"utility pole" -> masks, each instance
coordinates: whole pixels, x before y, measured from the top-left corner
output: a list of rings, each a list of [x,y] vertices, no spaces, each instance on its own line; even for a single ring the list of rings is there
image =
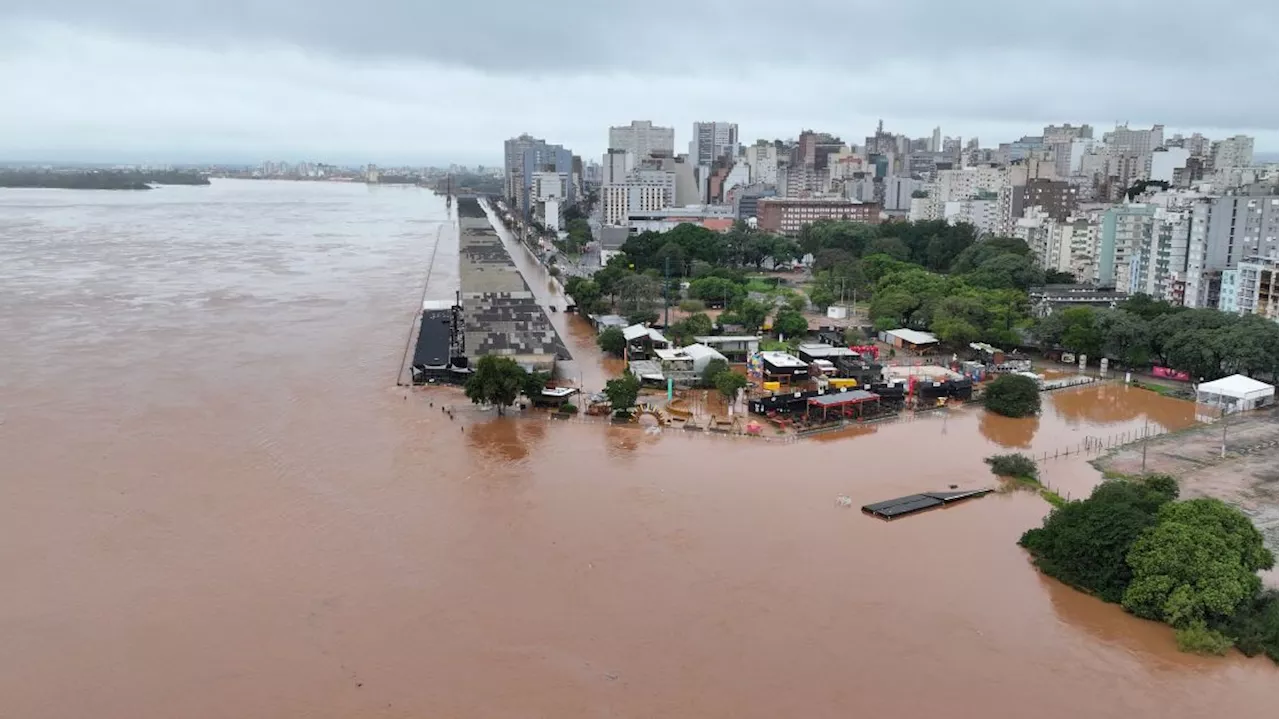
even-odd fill
[[[668,254],[664,259],[664,285],[663,289],[664,295],[664,328],[670,329],[669,313],[670,303],[669,299],[670,279],[670,255]]]
[[[1142,471],[1145,475],[1147,452],[1147,441],[1149,420],[1144,420],[1143,440],[1142,447]]]
[[[1221,418],[1220,420],[1223,426],[1223,430],[1221,446],[1221,458],[1225,458],[1227,450],[1227,432],[1228,416],[1225,405],[1221,403],[1221,398],[1220,401],[1220,412]]]

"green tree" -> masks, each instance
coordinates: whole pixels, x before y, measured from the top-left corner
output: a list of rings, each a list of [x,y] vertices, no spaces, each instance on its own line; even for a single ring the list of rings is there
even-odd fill
[[[582,314],[595,313],[601,309],[603,296],[600,287],[595,281],[578,277],[571,277],[565,286],[566,292],[573,299]]]
[[[703,371],[701,377],[702,386],[709,388],[715,387],[715,380],[721,373],[730,371],[729,364],[724,360],[718,358],[714,358],[709,361]]]
[[[684,319],[673,324],[670,333],[679,343],[683,344],[693,341],[693,337],[710,335],[714,328],[714,324],[710,317],[704,313],[699,312],[690,315]]]
[[[616,357],[621,357],[625,354],[626,342],[625,336],[621,328],[615,326],[611,326],[602,331],[597,338],[597,343],[601,350]]]
[[[1120,602],[1133,575],[1126,558],[1134,543],[1143,532],[1154,525],[1159,508],[1176,497],[1176,482],[1171,488],[1161,480],[1150,482],[1143,480],[1116,479],[1102,482],[1086,500],[1069,502],[1051,512],[1041,527],[1026,531],[1018,542],[1031,553],[1038,568],[1047,574],[1110,602]]]
[[[530,399],[535,399],[540,398],[543,390],[552,379],[552,373],[536,371],[526,372],[522,390],[523,394]]]
[[[603,392],[609,400],[612,408],[617,413],[624,412],[635,406],[640,388],[640,381],[632,373],[628,372],[622,376],[607,381]]]
[[[1103,340],[1103,334],[1099,325],[1096,311],[1088,307],[1074,307],[1062,310],[1063,330],[1060,343],[1067,349],[1077,354],[1085,354],[1091,357],[1097,357],[1101,352]]]
[[[1034,480],[1038,481],[1038,468],[1034,460],[1024,455],[1016,453],[1012,454],[1004,454],[987,457],[984,461],[991,467],[992,473],[998,476]]]
[[[650,316],[655,313],[662,290],[661,282],[651,277],[633,274],[622,278],[618,285],[618,301],[620,313],[626,315],[629,319]]]
[[[491,404],[496,406],[500,415],[504,413],[504,408],[512,404],[526,385],[527,374],[512,358],[488,355],[480,358],[473,373],[468,379],[464,388],[465,395],[475,404]]]
[[[732,304],[746,294],[745,287],[731,280],[721,277],[709,276],[694,280],[689,284],[689,295],[694,298],[702,300],[711,306],[724,307]]]
[[[1124,366],[1129,368],[1146,364],[1149,358],[1150,338],[1149,323],[1137,315],[1121,310],[1102,313],[1101,324],[1103,336],[1103,351],[1105,355],[1119,362]]]
[[[1123,606],[1143,618],[1162,620],[1178,628],[1192,627],[1208,620],[1233,616],[1240,605],[1257,594],[1262,584],[1256,571],[1272,567],[1274,561],[1260,534],[1242,514],[1216,499],[1195,499],[1170,504],[1161,508],[1155,526],[1145,531],[1135,542],[1126,559],[1134,577],[1123,595]]]
[[[808,322],[801,313],[790,309],[780,309],[775,316],[773,327],[775,334],[786,337],[802,337],[808,332]]]
[[[816,285],[809,293],[809,299],[819,310],[823,310],[827,307],[834,303],[836,298],[831,289],[823,285]]]
[[[866,254],[882,254],[887,255],[897,260],[904,261],[910,260],[911,255],[911,251],[903,241],[896,237],[879,237],[871,240],[866,246]]]
[[[1036,382],[1030,378],[1021,375],[1007,374],[999,377],[988,386],[983,396],[984,406],[987,410],[1007,417],[1023,417],[1035,415],[1039,412],[1041,399],[1039,389]]]
[[[769,306],[757,301],[749,299],[743,299],[734,306],[734,314],[741,324],[751,331],[759,329],[767,318],[770,310]]]
[[[714,381],[716,389],[726,400],[731,402],[736,398],[738,391],[748,384],[746,377],[730,370],[726,370],[716,375]]]

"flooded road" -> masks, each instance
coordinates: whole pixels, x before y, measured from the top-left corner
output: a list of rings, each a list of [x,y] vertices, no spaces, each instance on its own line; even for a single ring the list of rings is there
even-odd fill
[[[441,389],[407,392],[392,384],[439,222],[448,218],[442,201],[421,190],[355,184],[226,182],[142,193],[0,191],[0,577],[0,717],[573,717],[804,716],[1271,717],[1277,713],[1275,666],[1264,659],[1204,659],[1177,653],[1167,627],[1141,621],[1038,575],[1014,541],[1048,509],[1030,493],[998,495],[887,524],[834,505],[840,493],[860,504],[918,491],[990,484],[982,457],[1012,448],[1039,454],[1096,435],[1190,422],[1186,404],[1114,386],[1047,394],[1043,416],[1028,423],[993,422],[974,409],[883,426],[845,440],[776,444],[484,415],[464,408],[453,422],[439,410],[458,393]],[[1098,475],[1076,456],[1043,465],[1050,483],[1086,491]],[[457,253],[442,245],[429,298],[452,297]]]

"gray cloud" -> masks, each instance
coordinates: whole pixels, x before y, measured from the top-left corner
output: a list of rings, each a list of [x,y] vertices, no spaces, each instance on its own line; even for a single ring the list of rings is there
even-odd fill
[[[569,145],[588,157],[603,149],[606,126],[641,117],[676,126],[678,143],[696,118],[739,121],[744,138],[790,136],[808,126],[856,139],[870,132],[879,116],[894,130],[919,136],[939,123],[946,134],[979,135],[986,145],[1035,132],[1047,122],[1151,123],[1218,136],[1238,132],[1257,134],[1259,150],[1277,148],[1277,4],[1227,0],[1207,9],[1191,2],[1116,4],[1088,0],[1054,8],[997,0],[968,6],[944,0],[890,3],[838,0],[685,4],[671,0],[619,5],[581,0],[553,3],[426,3],[409,0],[46,0],[13,7],[0,3],[0,83],[11,101],[0,103],[0,158],[22,151],[96,147],[136,152],[342,152],[361,157],[389,154],[435,159],[496,160],[502,138],[526,130]]]

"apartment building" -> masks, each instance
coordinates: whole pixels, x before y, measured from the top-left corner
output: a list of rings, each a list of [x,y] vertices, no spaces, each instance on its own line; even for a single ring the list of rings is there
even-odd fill
[[[609,150],[623,150],[630,153],[639,161],[649,157],[656,152],[674,156],[674,128],[657,126],[647,120],[637,120],[625,126],[614,126],[609,129]]]
[[[631,214],[656,211],[675,206],[676,191],[676,173],[665,169],[634,169],[623,182],[601,187],[601,208],[603,225],[625,225]]]
[[[798,235],[803,226],[822,220],[837,220],[870,223],[878,223],[880,219],[880,205],[873,203],[860,203],[841,198],[760,198],[757,203],[758,225],[761,229],[791,236]]]
[[[1280,267],[1274,259],[1252,257],[1240,261],[1236,268],[1222,271],[1218,308],[1222,311],[1237,314],[1258,314],[1273,320],[1280,319]]]
[[[720,122],[694,122],[689,152],[691,161],[696,165],[702,167],[710,167],[718,159],[727,155],[732,158],[736,158],[739,151],[738,128],[736,123]]]

